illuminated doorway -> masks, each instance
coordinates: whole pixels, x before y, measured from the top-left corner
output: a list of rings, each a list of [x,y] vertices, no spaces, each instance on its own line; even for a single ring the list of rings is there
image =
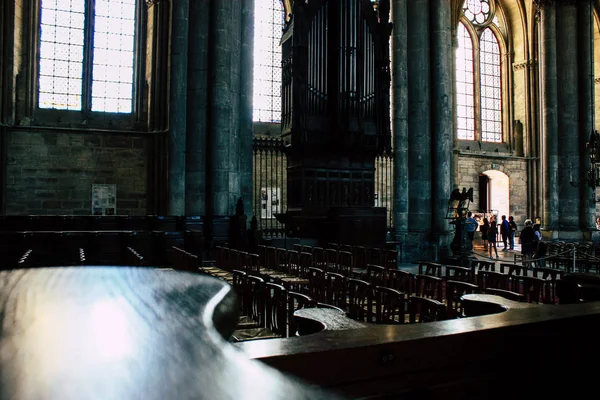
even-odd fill
[[[509,216],[510,205],[509,188],[509,177],[503,172],[496,170],[489,170],[482,173],[479,177],[479,210],[489,212],[497,215],[498,219],[503,215]]]

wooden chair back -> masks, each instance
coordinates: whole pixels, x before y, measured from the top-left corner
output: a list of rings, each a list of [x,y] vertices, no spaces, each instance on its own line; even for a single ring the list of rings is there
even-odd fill
[[[368,282],[376,286],[385,286],[387,278],[386,269],[382,266],[375,265],[371,264],[367,264],[366,269],[367,271],[364,279]]]
[[[281,285],[269,282],[264,285],[265,290],[266,322],[266,328],[270,329],[273,332],[282,337],[287,337],[287,290]]]
[[[326,272],[325,275],[325,303],[327,303],[343,309],[345,310],[347,307],[347,278],[341,274]]]
[[[421,297],[433,299],[440,301],[442,301],[443,297],[443,279],[435,276],[420,274],[416,274],[416,280],[415,295]]]
[[[387,271],[388,277],[387,286],[391,288],[399,291],[409,295],[413,294],[415,289],[415,276],[411,273],[407,271],[399,270],[393,270],[391,269]]]
[[[408,301],[409,323],[421,323],[437,321],[446,319],[446,306],[441,302],[433,299],[417,296],[410,296]]]
[[[353,319],[366,322],[372,322],[373,318],[372,301],[372,286],[368,282],[357,279],[348,279],[348,316]]]
[[[406,311],[405,306],[405,295],[399,291],[386,287],[376,286],[373,291],[373,299],[375,311],[375,323],[380,324],[404,324]]]
[[[446,298],[447,314],[448,318],[458,318],[464,316],[461,299],[463,295],[467,294],[478,293],[479,289],[477,285],[463,281],[447,280],[446,283]]]
[[[288,332],[287,336],[290,337],[298,336],[298,324],[296,319],[294,316],[294,311],[304,308],[309,308],[316,307],[316,301],[310,297],[304,294],[292,291],[288,291],[288,303],[287,307],[288,313]]]
[[[308,293],[310,297],[318,301],[325,301],[325,295],[326,291],[325,287],[326,283],[325,276],[325,272],[321,269],[313,267],[308,268]]]
[[[509,288],[508,281],[508,276],[499,272],[489,271],[482,270],[478,272],[477,276],[478,280],[478,286],[484,291],[490,288],[504,289],[505,290]]]
[[[420,261],[418,268],[418,274],[432,276],[440,278],[444,275],[442,275],[443,269],[442,264],[437,263],[433,262],[424,261]]]

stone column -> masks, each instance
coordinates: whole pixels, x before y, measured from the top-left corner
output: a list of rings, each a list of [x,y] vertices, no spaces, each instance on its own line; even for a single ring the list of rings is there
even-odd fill
[[[432,25],[431,29],[432,69],[432,101],[431,105],[432,135],[432,183],[433,211],[432,222],[433,232],[441,233],[449,231],[449,224],[446,218],[447,204],[452,189],[453,145],[454,124],[453,109],[453,70],[454,62],[451,27],[451,2],[444,0],[432,0],[430,9]]]
[[[429,232],[431,228],[432,213],[431,206],[431,144],[430,79],[430,53],[429,4],[429,0],[412,0],[407,3],[408,27],[408,123],[408,163],[409,167],[408,176],[408,192],[409,210],[408,227],[410,232]]]
[[[593,14],[592,9],[593,5],[591,0],[577,1],[577,40],[579,56],[578,64],[579,92],[579,148],[584,150],[585,144],[589,139],[590,134],[594,129],[594,87],[593,48],[594,44],[593,27]],[[595,228],[595,188],[592,188],[587,185],[581,185],[580,227],[585,231]],[[589,152],[582,151],[580,159],[580,171],[587,171],[589,167]]]
[[[213,3],[213,9],[211,23],[211,40],[212,52],[209,97],[209,106],[208,140],[210,167],[207,181],[210,186],[210,193],[208,197],[211,203],[208,207],[213,215],[221,216],[232,215],[235,210],[236,201],[240,194],[239,172],[239,130],[238,124],[240,69],[240,21],[242,4],[241,0],[224,0]]]
[[[558,163],[559,172],[558,176],[559,218],[560,231],[572,231],[579,231],[580,199],[579,190],[573,187],[570,182],[577,181],[581,178],[580,171],[580,144],[579,115],[578,65],[577,6],[571,1],[562,1],[556,3],[556,21],[557,37],[556,41],[557,57],[557,75],[560,79],[557,92],[557,115],[558,149],[559,158]]]
[[[543,187],[544,198],[543,207],[543,217],[542,224],[545,229],[554,230],[558,228],[559,201],[558,196],[558,132],[557,109],[557,64],[556,15],[554,5],[544,5],[541,11],[541,75],[542,97],[542,153],[543,161],[542,165],[544,178]]]
[[[207,209],[206,204],[207,192],[206,188],[207,174],[207,112],[209,81],[208,67],[210,14],[211,0],[194,0],[189,3],[189,23],[187,93],[187,120],[185,192],[185,214],[190,215],[205,215]]]
[[[171,57],[170,64],[170,114],[169,118],[170,122],[169,143],[168,201],[167,212],[171,215],[185,215],[186,142],[187,118],[187,92],[188,44],[188,28],[189,0],[179,0],[172,3]]]
[[[393,184],[394,212],[394,227],[396,240],[402,240],[402,236],[408,231],[408,198],[407,194],[408,182],[408,82],[407,77],[408,73],[407,54],[407,4],[408,0],[392,0],[392,17],[393,27],[391,40],[392,44],[391,64],[392,86],[392,127],[394,158],[394,180]]]
[[[241,28],[242,26],[241,37],[240,78],[240,104],[239,111],[240,139],[239,152],[240,160],[239,164],[240,172],[240,188],[241,194],[244,204],[244,209],[249,222],[253,212],[252,203],[252,191],[253,183],[252,179],[253,157],[253,53],[254,31],[254,14],[255,0],[243,0],[242,3]]]

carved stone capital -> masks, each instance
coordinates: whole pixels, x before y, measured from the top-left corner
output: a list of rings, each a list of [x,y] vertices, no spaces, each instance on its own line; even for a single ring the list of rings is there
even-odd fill
[[[155,5],[157,5],[161,3],[167,3],[171,0],[145,0],[147,8],[149,8]]]

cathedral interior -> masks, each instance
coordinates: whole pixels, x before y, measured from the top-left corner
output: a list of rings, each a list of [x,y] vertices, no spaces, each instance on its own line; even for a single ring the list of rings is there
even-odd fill
[[[456,213],[449,201],[454,191],[470,193],[468,209],[478,219],[513,215],[519,233],[527,220],[537,221],[545,241],[598,243],[600,163],[600,0],[111,0],[1,0],[0,13],[0,225],[7,225],[7,217],[72,216],[123,217],[168,216],[197,222],[203,236],[205,257],[229,239],[233,229],[248,230],[267,246],[324,246],[329,243],[395,248],[400,264],[418,260],[440,260],[452,254]],[[292,373],[299,373],[270,350],[263,350],[266,363]],[[343,389],[357,398],[397,398],[368,396],[350,383]],[[579,328],[600,313],[589,307],[588,319],[572,317]],[[582,361],[564,353],[564,363]],[[465,382],[452,393],[467,394]],[[495,337],[477,336],[478,345]],[[325,386],[337,388],[333,377]],[[262,354],[257,346],[245,350]],[[320,382],[309,374],[302,378]]]

